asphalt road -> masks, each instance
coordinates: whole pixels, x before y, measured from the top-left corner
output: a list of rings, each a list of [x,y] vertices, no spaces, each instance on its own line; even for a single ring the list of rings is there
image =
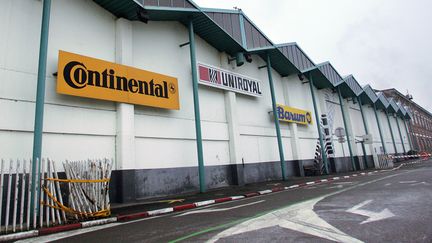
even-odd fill
[[[162,216],[123,223],[117,223],[30,239],[21,242],[42,242],[46,241],[77,242],[432,242],[432,161],[421,164],[405,166],[398,170],[351,178],[294,190],[285,191],[196,209]]]

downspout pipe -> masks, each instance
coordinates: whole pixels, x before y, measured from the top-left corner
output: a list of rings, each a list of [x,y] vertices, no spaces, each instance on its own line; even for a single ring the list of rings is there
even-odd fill
[[[346,133],[347,140],[350,156],[351,163],[352,165],[353,171],[357,171],[353,155],[352,148],[350,140],[350,137],[347,124],[345,110],[344,112],[343,105],[343,100],[340,89],[340,86],[338,86],[337,89],[339,100],[341,110],[342,114],[343,121]]]
[[[387,119],[389,127],[392,140],[394,148],[395,154],[398,154],[396,145],[394,137],[393,131],[390,120],[389,115],[387,110],[385,110],[385,112]]]
[[[204,193],[206,191],[205,172],[204,162],[203,155],[202,134],[201,129],[200,110],[199,101],[198,84],[197,67],[196,56],[195,41],[193,20],[191,18],[188,23],[189,39],[190,55],[192,74],[193,99],[194,101],[195,126],[198,163],[199,187],[201,193]]]
[[[359,107],[361,114],[364,127],[365,133],[366,135],[369,134],[367,125],[364,113],[362,106],[361,100],[359,96],[357,96],[357,100],[359,105]],[[363,156],[363,160],[364,158],[366,168],[368,167],[367,164],[367,158],[365,146],[363,141],[361,144],[362,146]]]
[[[286,180],[286,172],[284,155],[283,148],[282,138],[280,130],[280,126],[278,117],[277,112],[277,108],[275,94],[272,76],[271,69],[272,69],[271,62],[269,54],[267,54],[266,62],[267,64],[267,70],[270,89],[272,102],[273,118],[274,118],[275,126],[277,137],[279,152],[281,169],[282,177],[283,180]]]
[[[42,21],[41,27],[40,44],[39,55],[38,68],[37,83],[36,100],[35,115],[34,128],[33,143],[32,166],[32,179],[31,196],[30,215],[34,215],[34,197],[38,195],[36,195],[36,172],[40,173],[42,153],[43,120],[44,114],[45,85],[46,79],[46,68],[48,47],[49,31],[50,14],[51,6],[51,0],[43,0]],[[36,164],[39,159],[38,167],[36,169]],[[39,211],[39,202],[37,206],[37,211]]]
[[[325,150],[323,140],[322,130],[320,124],[320,115],[319,117],[317,106],[315,94],[313,86],[314,86],[313,82],[313,78],[311,73],[309,71],[309,77],[308,75],[310,90],[311,94],[314,108],[314,111],[319,139],[321,149],[321,153],[323,160],[323,161],[325,168],[325,173],[329,175],[328,160]]]
[[[373,106],[376,119],[378,127],[379,132],[382,145],[384,153],[384,154],[388,154],[387,153],[385,145],[385,142],[383,136],[380,122],[378,117],[377,110],[375,103],[374,102]]]

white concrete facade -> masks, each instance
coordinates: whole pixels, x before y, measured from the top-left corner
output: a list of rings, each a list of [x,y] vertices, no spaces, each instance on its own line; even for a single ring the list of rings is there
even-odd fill
[[[188,47],[179,48],[179,44],[189,41],[187,28],[178,22],[153,22],[145,23],[117,18],[92,1],[78,0],[74,1],[58,0],[52,2],[48,50],[43,147],[42,154],[60,163],[65,160],[81,160],[89,158],[114,158],[116,170],[142,170],[193,167],[197,165],[191,71]],[[227,62],[227,57],[196,35],[197,61],[251,77],[261,81],[262,97],[253,97],[199,85],[199,90],[205,166],[218,166],[261,163],[271,163],[279,161],[279,155],[274,121],[270,113],[272,109],[267,70],[257,68],[266,64],[260,57],[253,55],[253,62],[237,67]],[[5,0],[0,2],[0,33],[8,33],[0,39],[0,109],[4,115],[0,121],[0,158],[30,158],[32,153],[33,128],[42,2],[30,0]],[[179,78],[180,110],[169,110],[56,94],[56,79],[58,51],[62,50],[172,76]],[[286,161],[313,160],[318,136],[316,126],[317,119],[313,114],[313,124],[308,126],[281,122],[281,129],[284,155]],[[272,69],[277,103],[313,112],[312,99],[308,84],[303,84],[296,75],[284,77]],[[354,156],[363,156],[361,145],[354,142],[354,138],[360,139],[365,133],[358,103],[344,100]],[[333,113],[333,128],[344,127],[337,94],[327,89],[315,90],[319,105],[319,114]],[[379,154],[381,143],[373,109],[365,105],[363,109],[368,123],[369,133],[373,134],[374,144],[366,147],[366,155]],[[387,151],[394,152],[386,116],[380,110],[379,114]],[[349,157],[347,143],[341,144],[335,139],[335,157]],[[391,116],[394,135],[400,153],[402,149],[395,119]],[[400,120],[401,129],[407,150],[409,146],[402,120]],[[222,178],[217,186],[229,185],[228,179]]]

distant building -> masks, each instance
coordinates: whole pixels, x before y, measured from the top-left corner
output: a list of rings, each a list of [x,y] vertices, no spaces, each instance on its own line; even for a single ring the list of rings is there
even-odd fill
[[[432,114],[424,108],[414,102],[411,95],[404,95],[397,90],[393,88],[389,89],[381,90],[387,97],[392,98],[398,103],[402,105],[412,114],[413,118],[408,122],[410,136],[413,143],[414,148],[419,151],[432,151]]]

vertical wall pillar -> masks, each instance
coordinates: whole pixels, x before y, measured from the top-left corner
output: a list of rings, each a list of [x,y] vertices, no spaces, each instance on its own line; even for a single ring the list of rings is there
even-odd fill
[[[201,131],[200,109],[199,104],[198,83],[197,68],[195,44],[194,28],[193,24],[193,20],[191,19],[188,24],[189,38],[190,55],[192,75],[193,98],[194,102],[195,126],[196,136],[197,154],[198,160],[199,178],[199,182],[200,192],[202,193],[206,191],[205,172],[203,154],[202,136]]]
[[[231,91],[225,91],[225,103],[226,117],[228,126],[229,140],[230,161],[232,167],[234,182],[237,185],[244,185],[244,179],[243,164],[241,160],[241,156],[239,155],[240,143],[239,145],[240,135],[238,129],[237,109],[236,98],[236,94]]]
[[[135,171],[136,167],[135,162],[135,149],[134,104],[118,103],[116,105],[116,170],[117,168],[119,177],[118,192],[121,202],[129,202],[136,199],[135,190],[136,185],[135,178]],[[127,65],[132,65],[133,52],[132,47],[132,25],[130,21],[121,18],[116,21],[116,38],[115,61],[120,64]]]
[[[393,131],[389,117],[389,115],[386,109],[385,111],[385,115],[386,115],[389,127],[392,140],[394,148],[395,154],[399,153],[397,151],[397,149],[394,136]]]
[[[38,168],[36,168],[36,161],[39,159],[41,162],[42,152],[42,146],[43,124],[44,107],[45,91],[46,69],[48,46],[49,27],[50,17],[51,0],[43,0],[42,20],[41,29],[40,42],[39,57],[38,66],[37,87],[36,96],[35,119],[34,126],[33,145],[32,168],[32,177],[31,200],[31,215],[33,215],[34,207],[34,201],[33,199],[36,193],[36,171],[40,172],[40,168],[41,163],[40,162]],[[37,209],[39,212],[39,203]]]
[[[309,81],[310,89],[313,103],[314,109],[315,118],[316,122],[320,145],[321,149],[321,153],[323,160],[323,161],[325,168],[325,173],[328,174],[329,174],[328,163],[328,159],[326,154],[324,145],[323,140],[323,132],[321,129],[319,112],[318,111],[316,99],[314,89],[312,74],[310,72],[308,77]]]
[[[409,133],[408,127],[406,123],[406,119],[403,118],[404,126],[405,128],[408,141],[409,142],[410,150],[413,150],[413,147],[411,137]]]
[[[405,144],[404,143],[402,133],[400,128],[398,116],[396,114],[396,117],[395,117],[398,130],[401,142],[402,143],[403,153],[406,154]]]
[[[350,156],[351,163],[353,168],[353,171],[357,171],[353,155],[352,147],[352,143],[350,134],[351,130],[348,126],[346,114],[344,107],[345,105],[340,91],[340,87],[338,85],[337,89],[339,100],[340,105],[342,114],[343,121],[346,133],[348,145]]]
[[[366,135],[369,134],[368,126],[366,120],[363,109],[363,106],[361,102],[361,98],[359,97],[357,97],[357,102],[358,100],[359,107],[361,114],[364,127],[364,130]],[[366,144],[362,143],[363,157],[365,162],[365,166],[368,167],[367,164],[367,156],[366,152],[365,145]],[[369,147],[374,159],[374,161],[377,160],[376,155],[374,152],[372,143]]]
[[[300,176],[304,176],[304,173],[303,164],[299,154],[299,150],[298,145],[300,144],[299,140],[298,125],[297,123],[289,123],[290,133],[290,141],[291,147],[292,157],[294,161],[298,161],[299,172]],[[282,81],[283,92],[286,103],[286,105],[291,106],[293,105],[293,98],[289,93],[288,81],[285,81],[283,83]]]
[[[274,88],[271,70],[272,68],[270,58],[270,57],[267,53],[267,61],[266,59],[267,64],[267,68],[269,83],[271,93],[272,105],[273,114],[275,125],[275,126],[277,137],[279,152],[281,168],[282,178],[284,180],[286,180],[286,172],[285,161],[284,156],[282,139],[280,129],[278,117],[277,112],[276,101]]]
[[[385,148],[385,143],[382,132],[381,126],[377,112],[376,106],[374,102],[373,107],[374,111],[378,127],[379,132],[382,145],[384,153],[385,154],[387,154],[386,147]]]

